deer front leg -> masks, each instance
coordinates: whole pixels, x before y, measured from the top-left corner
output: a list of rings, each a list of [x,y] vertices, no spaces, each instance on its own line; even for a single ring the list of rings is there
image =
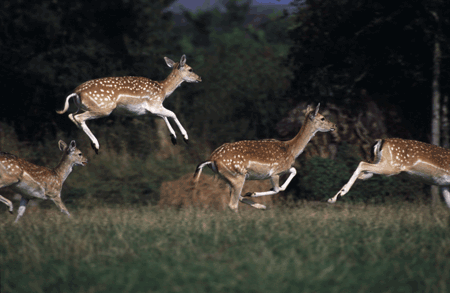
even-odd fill
[[[13,206],[12,202],[0,195],[0,202],[2,202],[8,206],[9,206],[9,211],[12,215],[13,211]]]
[[[15,223],[19,222],[18,221],[23,215],[26,209],[26,207],[29,201],[29,199],[22,197],[20,203],[20,205],[18,209],[18,214],[15,220]]]
[[[162,120],[163,119],[167,126],[171,135],[170,134],[172,143],[174,145],[178,144],[177,143],[177,141],[175,132],[171,126],[169,120],[168,122],[168,118],[164,116],[161,116]]]
[[[285,190],[296,174],[297,173],[296,169],[292,167],[289,170],[290,175],[289,176],[281,187],[279,187],[279,176],[277,175],[270,178],[272,185],[272,189],[268,191],[264,192],[249,192],[245,194],[245,197],[258,197],[262,196],[273,195]]]
[[[57,196],[54,198],[52,198],[53,202],[59,207],[62,213],[64,213],[70,218],[71,215],[70,214],[65,206],[62,201],[60,197],[61,196]]]
[[[368,163],[361,162],[360,163],[348,182],[347,182],[333,198],[328,199],[328,202],[331,203],[335,203],[337,199],[338,196],[342,196],[346,194],[351,188],[354,183],[358,178],[359,177],[361,172],[362,172],[362,165]]]
[[[446,204],[450,209],[450,195],[449,186],[443,186],[442,189],[443,196]]]
[[[172,138],[172,142],[176,145],[176,135],[167,118],[171,118],[174,120],[183,136],[184,141],[188,144],[188,135],[186,131],[183,127],[175,114],[171,111],[163,107],[160,108],[156,110],[158,111],[152,113],[159,116],[163,118],[168,128],[171,133]],[[174,142],[175,139],[175,143]]]
[[[76,124],[78,128],[82,129],[84,131],[91,141],[91,145],[94,150],[95,150],[96,154],[98,154],[99,148],[99,142],[87,126],[86,124],[86,120],[96,119],[102,117],[107,116],[112,112],[100,114],[94,114],[90,112],[83,112],[85,113],[75,115],[71,114],[69,114],[69,118]]]
[[[397,175],[402,171],[388,164],[384,161],[380,161],[380,163],[376,164],[372,164],[364,162],[360,162],[357,168],[350,179],[333,198],[331,198],[327,201],[330,203],[335,203],[339,195],[342,196],[346,194],[351,188],[357,179],[365,180],[370,178],[373,174],[390,175]]]

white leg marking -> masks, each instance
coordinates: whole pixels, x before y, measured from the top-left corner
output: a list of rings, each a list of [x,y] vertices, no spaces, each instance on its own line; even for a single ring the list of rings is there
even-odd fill
[[[297,173],[296,169],[292,167],[292,168],[289,169],[290,174],[289,176],[281,187],[278,187],[278,180],[274,181],[272,177],[271,179],[272,185],[273,186],[273,190],[271,190],[263,192],[256,192],[252,193],[251,197],[258,197],[262,196],[273,195],[279,193],[280,191],[284,191]]]
[[[185,140],[188,140],[188,135],[186,131],[181,124],[178,119],[176,115],[171,111],[165,108],[161,108],[156,112],[152,112],[155,114],[163,118],[165,121],[169,129],[169,131],[173,134],[171,135],[175,135],[175,133],[171,126],[170,125],[167,118],[171,118],[174,120],[183,136]]]
[[[345,184],[337,194],[332,198],[328,199],[328,202],[331,203],[335,203],[339,195],[342,196],[346,194],[350,189],[354,183],[358,178],[361,172],[361,164],[364,162],[360,162],[360,163],[350,179],[347,184]]]
[[[13,206],[12,202],[5,198],[0,195],[0,202],[2,202],[8,206],[9,206],[9,212],[12,213],[13,211]]]
[[[20,207],[18,209],[18,214],[16,219],[15,222],[19,222],[18,221],[23,215],[26,209],[27,203],[28,205],[29,200],[23,197],[22,198],[20,202]]]
[[[165,122],[169,130],[169,131],[173,137],[174,136],[176,139],[176,135],[174,130],[170,124],[170,122],[169,122],[167,117],[163,116],[160,116]]]
[[[443,188],[442,186],[442,191],[444,198],[445,201],[447,206],[450,208],[450,193],[449,188],[448,186],[444,186]]]

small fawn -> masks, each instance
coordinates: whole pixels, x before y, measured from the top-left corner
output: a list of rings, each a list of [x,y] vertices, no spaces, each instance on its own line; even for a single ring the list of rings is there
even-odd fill
[[[0,188],[9,186],[15,191],[22,195],[17,217],[15,223],[22,217],[24,213],[29,200],[33,198],[50,199],[60,208],[62,212],[70,216],[68,211],[61,199],[61,190],[64,182],[72,171],[72,167],[75,165],[85,166],[88,161],[77,147],[75,141],[71,141],[70,146],[61,140],[58,143],[60,149],[63,153],[60,163],[54,169],[35,165],[14,155],[0,151]],[[0,195],[0,201],[9,206],[9,213],[13,212],[13,203]]]

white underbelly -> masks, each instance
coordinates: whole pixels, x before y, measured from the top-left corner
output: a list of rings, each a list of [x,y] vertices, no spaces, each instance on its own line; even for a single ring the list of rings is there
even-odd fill
[[[38,187],[37,184],[34,187],[35,183],[33,182],[32,184],[28,184],[22,181],[16,184],[16,185],[12,187],[13,190],[19,193],[26,198],[31,199],[33,198],[48,199],[48,198],[42,188]]]
[[[248,170],[247,174],[246,175],[246,180],[262,180],[271,178],[272,174],[273,174],[272,170],[270,170],[266,172],[256,172],[252,170]]]
[[[428,173],[424,172],[417,172],[411,171],[406,173],[410,175],[410,176],[414,178],[427,184],[434,185],[445,186],[450,185],[450,175],[442,172],[437,172],[433,174]]]
[[[134,103],[132,104],[119,104],[115,110],[114,109],[114,114],[116,114],[128,116],[143,115],[147,113],[145,106],[146,103]]]

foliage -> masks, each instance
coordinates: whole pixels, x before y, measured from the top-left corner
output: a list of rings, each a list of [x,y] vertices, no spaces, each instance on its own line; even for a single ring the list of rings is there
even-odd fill
[[[268,35],[262,27],[244,26],[245,19],[248,9],[248,3],[241,4],[237,1],[229,1],[224,8],[224,13],[218,10],[206,11],[196,13],[184,12],[189,24],[181,28],[183,37],[180,44],[181,50],[194,59],[196,63],[194,70],[198,71],[203,79],[202,83],[185,89],[182,100],[178,100],[180,109],[184,109],[183,115],[191,130],[199,137],[217,146],[224,142],[246,139],[265,138],[275,135],[274,126],[288,107],[283,95],[287,89],[290,72],[284,64],[290,44],[288,40],[275,42],[273,35]],[[264,28],[270,28],[269,32],[275,33],[281,30],[286,29],[289,23],[287,17],[274,17]]]
[[[302,165],[299,171],[298,177],[299,177],[297,190],[298,198],[312,200],[319,200],[323,201],[328,199],[335,195],[348,181],[357,167],[361,159],[349,145],[343,144],[340,148],[336,159],[332,160],[327,158],[313,157],[302,161]],[[408,200],[423,200],[425,195],[425,185],[415,180],[402,175],[388,177],[379,175],[375,175],[371,178],[366,180],[357,180],[349,192],[343,197],[338,198],[339,201],[363,202],[380,203],[388,201],[397,200],[401,201]]]
[[[19,224],[13,224],[13,218],[2,206],[0,216],[0,259],[2,292],[243,292],[295,292],[299,290],[306,292],[411,292],[447,292],[450,285],[450,265],[448,261],[450,250],[449,210],[443,207],[431,214],[428,206],[402,203],[393,206],[304,204],[294,208],[275,209],[263,212],[251,210],[238,216],[230,212],[189,209],[175,210],[150,207],[135,208],[98,206],[94,209],[81,209],[72,213],[73,217],[69,219],[55,210],[28,210]]]
[[[371,96],[387,104],[395,104],[404,119],[415,129],[416,137],[424,136],[429,130],[429,124],[423,121],[430,121],[430,114],[431,90],[432,64],[435,37],[439,38],[444,55],[448,53],[450,21],[444,17],[450,10],[449,1],[382,1],[312,0],[302,1],[298,0],[293,3],[302,8],[297,11],[295,22],[290,34],[294,43],[289,57],[293,61],[294,79],[291,90],[294,95],[300,95],[307,99],[318,98],[327,101],[333,100],[350,108],[356,110],[369,101],[360,95],[362,90]],[[447,59],[442,59],[442,83],[449,78]],[[449,90],[447,85],[442,85],[442,94],[448,94]],[[435,12],[438,16],[438,21],[432,16]],[[418,102],[411,103],[412,98]]]

